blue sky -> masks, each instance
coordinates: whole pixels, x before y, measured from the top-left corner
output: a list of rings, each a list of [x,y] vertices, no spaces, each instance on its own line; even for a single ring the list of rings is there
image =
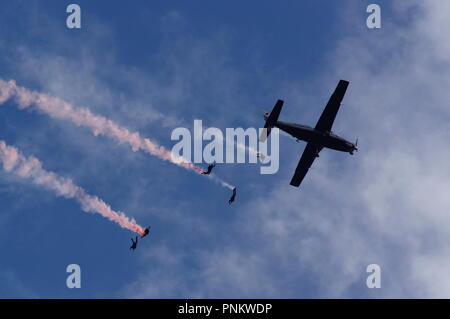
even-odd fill
[[[314,125],[339,78],[350,80],[349,90],[333,130],[350,141],[359,137],[360,151],[356,156],[325,150],[299,189],[291,188],[288,184],[304,145],[280,136],[280,171],[275,175],[261,176],[257,165],[225,164],[216,166],[216,174],[239,187],[237,201],[230,207],[227,203],[230,192],[195,174],[102,137],[94,137],[89,130],[35,112],[21,111],[10,101],[0,107],[0,139],[41,160],[45,169],[73,179],[75,183],[153,230],[134,253],[128,250],[132,234],[97,214],[83,213],[75,201],[62,198],[7,173],[0,171],[0,297],[42,298],[275,297],[448,297],[447,274],[439,278],[424,269],[440,270],[449,265],[447,242],[450,233],[445,226],[448,200],[445,191],[450,185],[443,176],[449,172],[446,129],[449,69],[447,36],[440,31],[448,25],[442,12],[450,6],[433,2],[377,1],[382,8],[382,29],[369,31],[365,25],[367,1],[318,1],[245,2],[125,1],[77,1],[82,11],[82,30],[70,30],[65,27],[67,1],[3,1],[0,17],[0,79],[15,79],[19,85],[53,95],[107,117],[170,148],[170,132],[177,126],[192,127],[194,119],[202,119],[206,127],[258,127],[262,125],[261,109],[270,109],[279,97],[286,101],[280,119]],[[370,290],[365,287],[366,266],[374,262],[382,266],[383,289]],[[67,289],[65,267],[73,262],[82,266],[82,289]]]

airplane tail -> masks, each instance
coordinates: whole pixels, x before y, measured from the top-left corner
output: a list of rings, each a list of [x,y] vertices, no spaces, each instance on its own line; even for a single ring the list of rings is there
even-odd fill
[[[265,112],[264,113],[265,124],[259,140],[262,142],[264,142],[270,134],[271,130],[271,128],[273,128],[277,122],[284,102],[283,100],[278,100],[275,105],[271,113]]]

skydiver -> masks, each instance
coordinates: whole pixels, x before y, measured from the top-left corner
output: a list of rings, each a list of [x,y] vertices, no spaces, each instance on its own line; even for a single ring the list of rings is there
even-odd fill
[[[228,202],[230,203],[228,204],[230,204],[235,201],[237,187],[234,187],[232,190],[233,192],[231,197]]]
[[[210,164],[207,169],[207,171],[203,171],[201,174],[205,175],[209,175],[214,167],[215,167],[216,164],[214,163],[212,164]]]
[[[144,234],[140,237],[143,238],[148,235],[150,230],[150,226],[148,227],[144,230]]]
[[[135,250],[137,246],[138,241],[138,237],[136,236],[134,241],[133,238],[131,238],[132,244],[130,247],[130,250]]]

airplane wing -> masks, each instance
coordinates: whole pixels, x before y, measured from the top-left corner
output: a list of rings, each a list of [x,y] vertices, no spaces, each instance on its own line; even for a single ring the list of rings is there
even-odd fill
[[[332,126],[340,106],[347,89],[349,82],[344,80],[340,80],[334,92],[331,96],[315,127],[315,129],[322,131],[331,131]]]
[[[321,151],[322,147],[312,143],[308,143],[306,146],[304,151],[301,157],[294,174],[291,180],[290,185],[297,187],[299,186],[304,178],[319,152]]]

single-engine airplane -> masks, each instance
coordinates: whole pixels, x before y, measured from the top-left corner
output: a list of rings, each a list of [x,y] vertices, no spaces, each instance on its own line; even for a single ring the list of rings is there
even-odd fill
[[[270,134],[271,128],[276,127],[291,135],[298,140],[307,142],[306,146],[289,185],[299,187],[316,157],[319,157],[319,153],[323,148],[327,148],[349,153],[353,155],[354,151],[358,151],[357,140],[354,144],[340,137],[332,132],[331,129],[340,106],[348,86],[349,82],[344,80],[340,80],[334,92],[331,96],[323,112],[314,128],[308,126],[285,122],[278,120],[284,101],[280,100],[277,101],[271,113],[264,112],[265,125],[259,140],[263,143]]]

